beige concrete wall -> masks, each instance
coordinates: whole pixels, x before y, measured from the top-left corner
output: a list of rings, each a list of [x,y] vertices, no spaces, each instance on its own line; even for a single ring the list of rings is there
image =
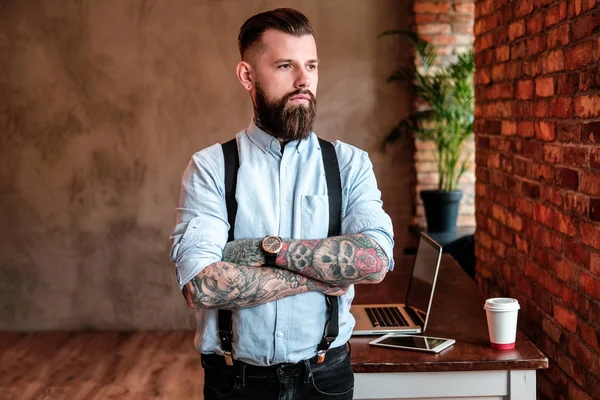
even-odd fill
[[[0,7],[0,329],[23,330],[69,329],[173,329],[193,326],[193,318],[175,284],[173,267],[168,258],[169,235],[173,225],[182,172],[193,152],[231,137],[250,122],[251,110],[249,98],[236,79],[234,70],[238,59],[236,40],[239,27],[253,13],[283,5],[295,7],[306,13],[315,26],[321,66],[317,133],[327,139],[340,139],[370,151],[383,194],[384,205],[394,220],[400,253],[411,214],[412,154],[407,146],[398,146],[386,155],[378,152],[378,141],[404,113],[409,101],[398,87],[384,83],[386,77],[407,55],[394,39],[376,39],[383,29],[408,28],[410,5],[398,0],[333,0],[259,1],[241,0],[111,1],[5,0]]]

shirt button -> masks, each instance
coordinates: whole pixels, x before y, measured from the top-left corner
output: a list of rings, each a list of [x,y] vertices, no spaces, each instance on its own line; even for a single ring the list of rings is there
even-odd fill
[[[279,332],[278,335],[280,337],[284,337],[284,333],[283,332]]]

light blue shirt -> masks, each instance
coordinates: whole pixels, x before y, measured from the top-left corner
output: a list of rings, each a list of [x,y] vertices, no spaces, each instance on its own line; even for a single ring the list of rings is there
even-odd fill
[[[240,161],[236,192],[238,208],[235,226],[235,239],[254,239],[272,235],[295,239],[319,239],[327,237],[329,216],[327,187],[319,142],[314,132],[305,140],[288,142],[282,155],[279,141],[252,124],[236,135]],[[224,161],[221,144],[216,144],[193,155],[183,177],[176,225],[172,234],[171,258],[176,264],[177,280],[181,288],[208,265],[222,260],[222,251],[227,241],[229,227],[224,192]],[[324,333],[327,311],[324,295],[318,292],[308,292],[253,307],[233,310],[233,341],[234,358],[251,364],[264,366],[281,363],[294,363],[314,356]],[[382,210],[381,194],[377,187],[372,165],[366,152],[336,140],[335,147],[339,162],[342,185],[342,235],[365,234],[375,240],[385,251],[393,268],[393,234],[391,218]],[[223,354],[217,332],[217,310],[200,309],[196,311],[197,327],[195,346],[200,352]],[[344,344],[350,337],[355,321],[349,311],[354,294],[352,285],[347,293],[339,298],[339,335],[331,348]]]

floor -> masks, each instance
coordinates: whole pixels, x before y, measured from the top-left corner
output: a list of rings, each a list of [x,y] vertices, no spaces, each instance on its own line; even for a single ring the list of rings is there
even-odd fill
[[[199,360],[199,356],[193,347],[193,332],[113,332],[66,333],[60,332],[36,333],[0,333],[0,400],[33,400],[66,399],[70,400],[143,399],[202,399],[203,372]]]

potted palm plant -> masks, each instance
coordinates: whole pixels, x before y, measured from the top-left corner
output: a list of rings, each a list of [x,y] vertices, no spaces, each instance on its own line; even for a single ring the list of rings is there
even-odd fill
[[[458,189],[459,180],[467,168],[468,156],[463,154],[462,147],[465,140],[473,134],[474,108],[474,87],[473,83],[474,63],[474,54],[472,49],[457,56],[457,61],[441,66],[436,64],[439,49],[413,32],[396,30],[383,32],[380,36],[391,35],[400,35],[407,38],[421,62],[420,66],[413,65],[400,67],[388,78],[388,82],[404,81],[409,83],[417,99],[417,104],[422,104],[407,118],[401,120],[385,138],[382,145],[383,149],[403,136],[410,135],[418,140],[434,142],[439,180],[437,190],[424,190],[419,193],[424,203],[428,232],[447,232],[455,230],[462,191]]]

